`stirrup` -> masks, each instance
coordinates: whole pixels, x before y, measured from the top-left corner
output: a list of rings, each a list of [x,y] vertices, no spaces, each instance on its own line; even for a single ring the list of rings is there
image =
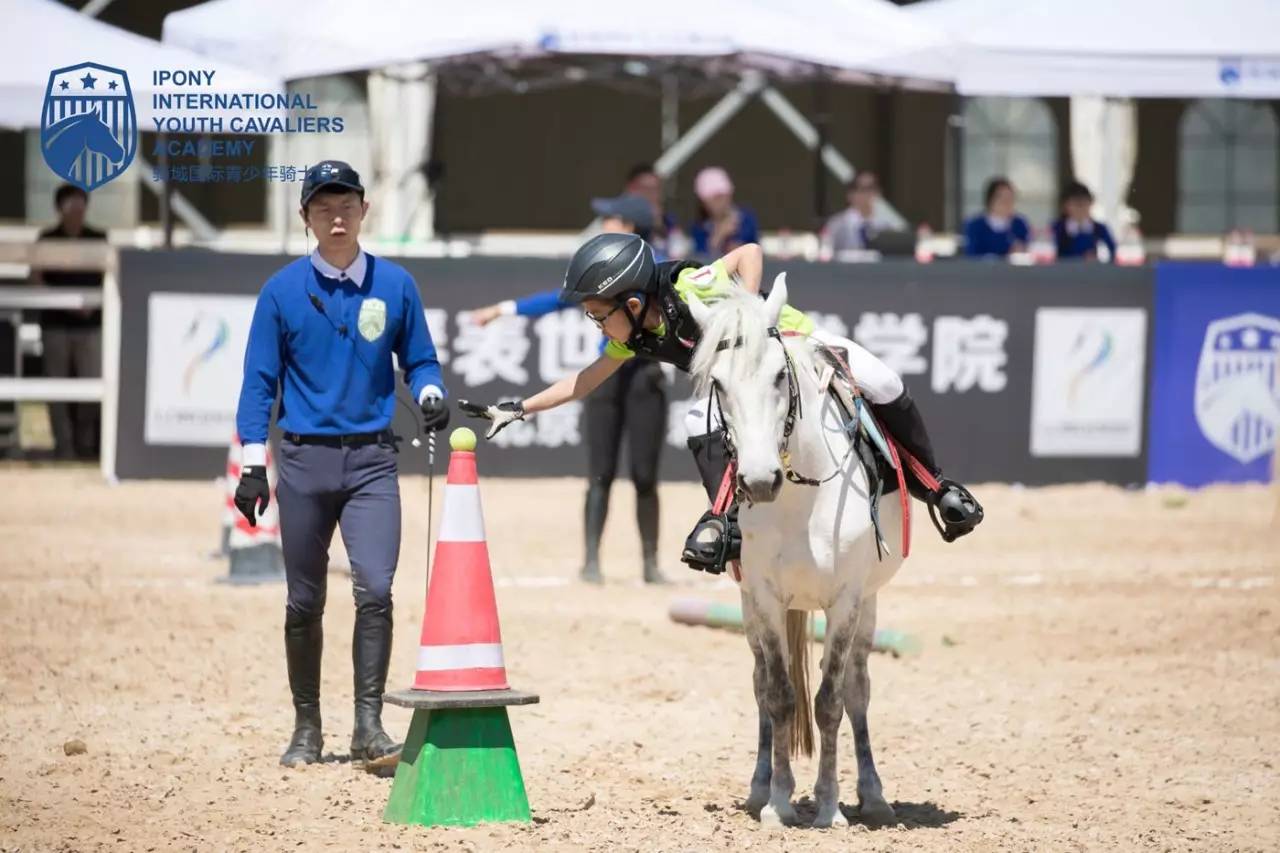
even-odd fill
[[[966,487],[954,481],[941,479],[937,490],[930,494],[927,502],[930,518],[943,540],[949,543],[971,532],[985,518],[982,506]]]
[[[736,506],[720,515],[709,511],[704,513],[686,540],[681,558],[690,568],[713,574],[722,574],[730,561],[740,559],[741,551],[741,533],[736,521]],[[705,540],[701,537],[708,529],[714,533],[714,539]]]

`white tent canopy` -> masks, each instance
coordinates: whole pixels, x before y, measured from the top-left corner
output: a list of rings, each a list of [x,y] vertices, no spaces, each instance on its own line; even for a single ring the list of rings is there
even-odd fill
[[[216,0],[166,16],[163,38],[167,42],[290,79],[424,60],[439,61],[479,55],[516,59],[578,54],[697,58],[734,57],[747,66],[781,74],[818,65],[839,77],[885,76],[937,83],[949,82],[952,74],[937,52],[948,40],[942,32],[881,0],[817,0],[796,6],[765,0],[651,0],[638,15],[636,7],[593,0],[478,0],[468,3],[434,3],[417,0],[379,0],[356,7],[339,0]]]
[[[212,82],[199,88],[201,92],[279,93],[284,89],[278,78],[244,70],[226,62],[153,41],[100,22],[50,0],[9,0],[5,17],[5,49],[0,66],[0,126],[16,129],[39,126],[51,70],[91,61],[127,72],[141,130],[153,129],[152,116],[157,112],[168,115],[177,111],[152,109],[153,93],[191,91],[168,84],[156,85],[151,81],[154,70],[198,70],[215,72]],[[203,110],[202,115],[214,115],[214,111]],[[254,112],[260,116],[272,113]]]
[[[659,158],[654,167],[667,175],[756,94],[813,151],[821,135],[768,81],[820,75],[839,81],[877,81],[930,88],[949,87],[952,73],[945,60],[946,34],[882,0],[813,0],[796,6],[777,0],[651,0],[640,15],[635,7],[595,0],[474,0],[465,4],[415,0],[372,0],[356,8],[344,0],[215,0],[166,16],[162,38],[167,42],[292,81],[362,69],[394,69],[394,74],[370,76],[370,108],[384,117],[373,141],[374,182],[384,203],[375,228],[382,237],[415,238],[430,232],[431,208],[419,170],[428,158],[432,87],[418,84],[452,63],[478,61],[488,72],[528,60],[616,57],[624,75],[657,74],[665,60],[696,64],[703,70],[738,76],[737,85]],[[852,178],[853,166],[828,144],[819,152],[830,170],[842,181]]]
[[[932,0],[909,7],[906,13],[941,28],[954,38],[956,90],[965,95],[1048,96],[1280,98],[1280,1],[1267,0],[1076,0]]]

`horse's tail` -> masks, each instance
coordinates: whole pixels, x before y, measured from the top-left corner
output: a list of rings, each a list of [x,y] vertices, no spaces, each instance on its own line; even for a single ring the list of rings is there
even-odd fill
[[[795,695],[795,713],[791,727],[790,752],[793,757],[798,753],[811,757],[814,750],[812,697],[809,684],[810,612],[798,610],[788,610],[786,616],[786,629],[790,679]]]

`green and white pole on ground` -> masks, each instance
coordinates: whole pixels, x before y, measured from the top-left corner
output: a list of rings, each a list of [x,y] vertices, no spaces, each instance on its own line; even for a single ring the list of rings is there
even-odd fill
[[[741,605],[686,598],[673,601],[669,609],[669,617],[674,621],[681,624],[702,626],[739,631],[744,630]],[[874,635],[873,650],[900,655],[910,655],[918,653],[922,647],[920,639],[913,635],[889,629],[878,629]],[[812,638],[816,641],[822,641],[825,636],[825,615],[816,612],[812,621]]]

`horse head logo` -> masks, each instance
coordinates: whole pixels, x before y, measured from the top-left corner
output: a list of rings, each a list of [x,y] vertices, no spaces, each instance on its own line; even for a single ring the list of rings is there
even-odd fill
[[[138,137],[136,115],[126,71],[92,63],[82,64],[52,70],[44,101],[41,124],[41,147],[45,161],[54,172],[71,183],[89,192],[115,178],[130,165],[136,152]]]

